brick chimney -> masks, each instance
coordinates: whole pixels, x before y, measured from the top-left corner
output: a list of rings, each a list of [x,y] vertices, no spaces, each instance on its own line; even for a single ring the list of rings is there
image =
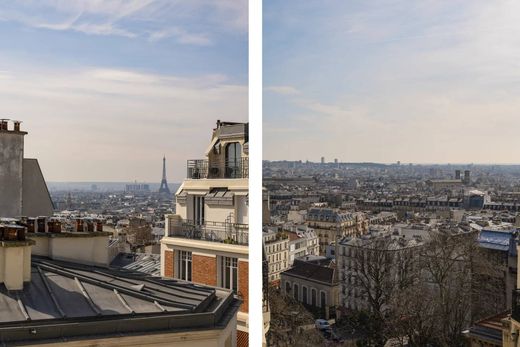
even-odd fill
[[[25,238],[26,230],[24,226],[17,224],[15,220],[4,219],[0,219],[0,283],[3,283],[9,291],[18,290],[22,290],[24,282],[29,282],[31,278],[31,247],[35,242]]]

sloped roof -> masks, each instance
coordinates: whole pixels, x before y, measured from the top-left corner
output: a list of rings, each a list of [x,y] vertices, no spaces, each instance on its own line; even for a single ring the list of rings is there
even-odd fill
[[[7,343],[18,341],[50,339],[59,340],[63,338],[99,335],[119,335],[125,333],[142,333],[165,330],[172,332],[176,330],[213,329],[219,329],[231,319],[238,309],[240,303],[229,290],[192,284],[188,282],[164,279],[129,270],[118,270],[57,261],[39,257],[33,257],[31,265],[31,282],[25,283],[22,291],[8,291],[4,284],[0,284],[0,324],[2,342]]]
[[[122,268],[122,269],[136,271],[154,276],[160,276],[160,255],[156,254],[134,253],[119,253],[110,264],[111,267]]]
[[[516,255],[516,246],[514,240],[515,239],[514,230],[499,231],[497,230],[482,230],[479,235],[478,240],[480,246],[484,248],[502,251],[509,251],[512,255]]]
[[[326,266],[303,261],[295,261],[293,267],[283,272],[282,271],[282,275],[299,277],[300,278],[312,281],[316,281],[329,284],[330,285],[334,285],[338,283],[338,280],[336,275],[335,266]]]

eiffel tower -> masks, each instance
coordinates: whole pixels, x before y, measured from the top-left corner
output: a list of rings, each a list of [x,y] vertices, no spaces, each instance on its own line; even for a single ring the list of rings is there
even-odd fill
[[[169,189],[168,186],[166,176],[166,169],[165,164],[166,160],[164,155],[163,160],[163,171],[160,189],[159,188],[159,193],[170,195],[171,194]]]

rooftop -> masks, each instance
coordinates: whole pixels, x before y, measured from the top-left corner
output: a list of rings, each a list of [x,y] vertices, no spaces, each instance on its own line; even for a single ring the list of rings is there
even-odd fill
[[[133,253],[119,253],[112,261],[110,265],[112,267],[119,268],[127,270],[137,271],[154,276],[160,276],[160,254]]]
[[[239,302],[230,291],[176,280],[168,280],[125,269],[108,269],[52,260],[33,256],[31,267],[31,282],[25,283],[22,291],[9,291],[0,283],[0,338],[3,343],[16,341],[39,340],[52,340],[89,335],[96,331],[99,335],[116,335],[166,330],[170,332],[182,329],[219,329],[224,327],[238,309]]]

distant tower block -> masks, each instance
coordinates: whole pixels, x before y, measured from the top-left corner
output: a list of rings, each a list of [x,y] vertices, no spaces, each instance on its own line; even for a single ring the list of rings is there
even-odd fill
[[[161,183],[159,191],[159,193],[167,194],[169,195],[171,194],[167,183],[166,174],[166,168],[165,164],[166,160],[164,156],[163,158],[163,171]]]
[[[464,173],[463,183],[467,185],[470,184],[470,170],[465,170]]]
[[[461,178],[461,170],[456,170],[455,173],[455,179],[460,180]]]
[[[321,164],[324,164],[325,162],[325,157],[321,157]]]

